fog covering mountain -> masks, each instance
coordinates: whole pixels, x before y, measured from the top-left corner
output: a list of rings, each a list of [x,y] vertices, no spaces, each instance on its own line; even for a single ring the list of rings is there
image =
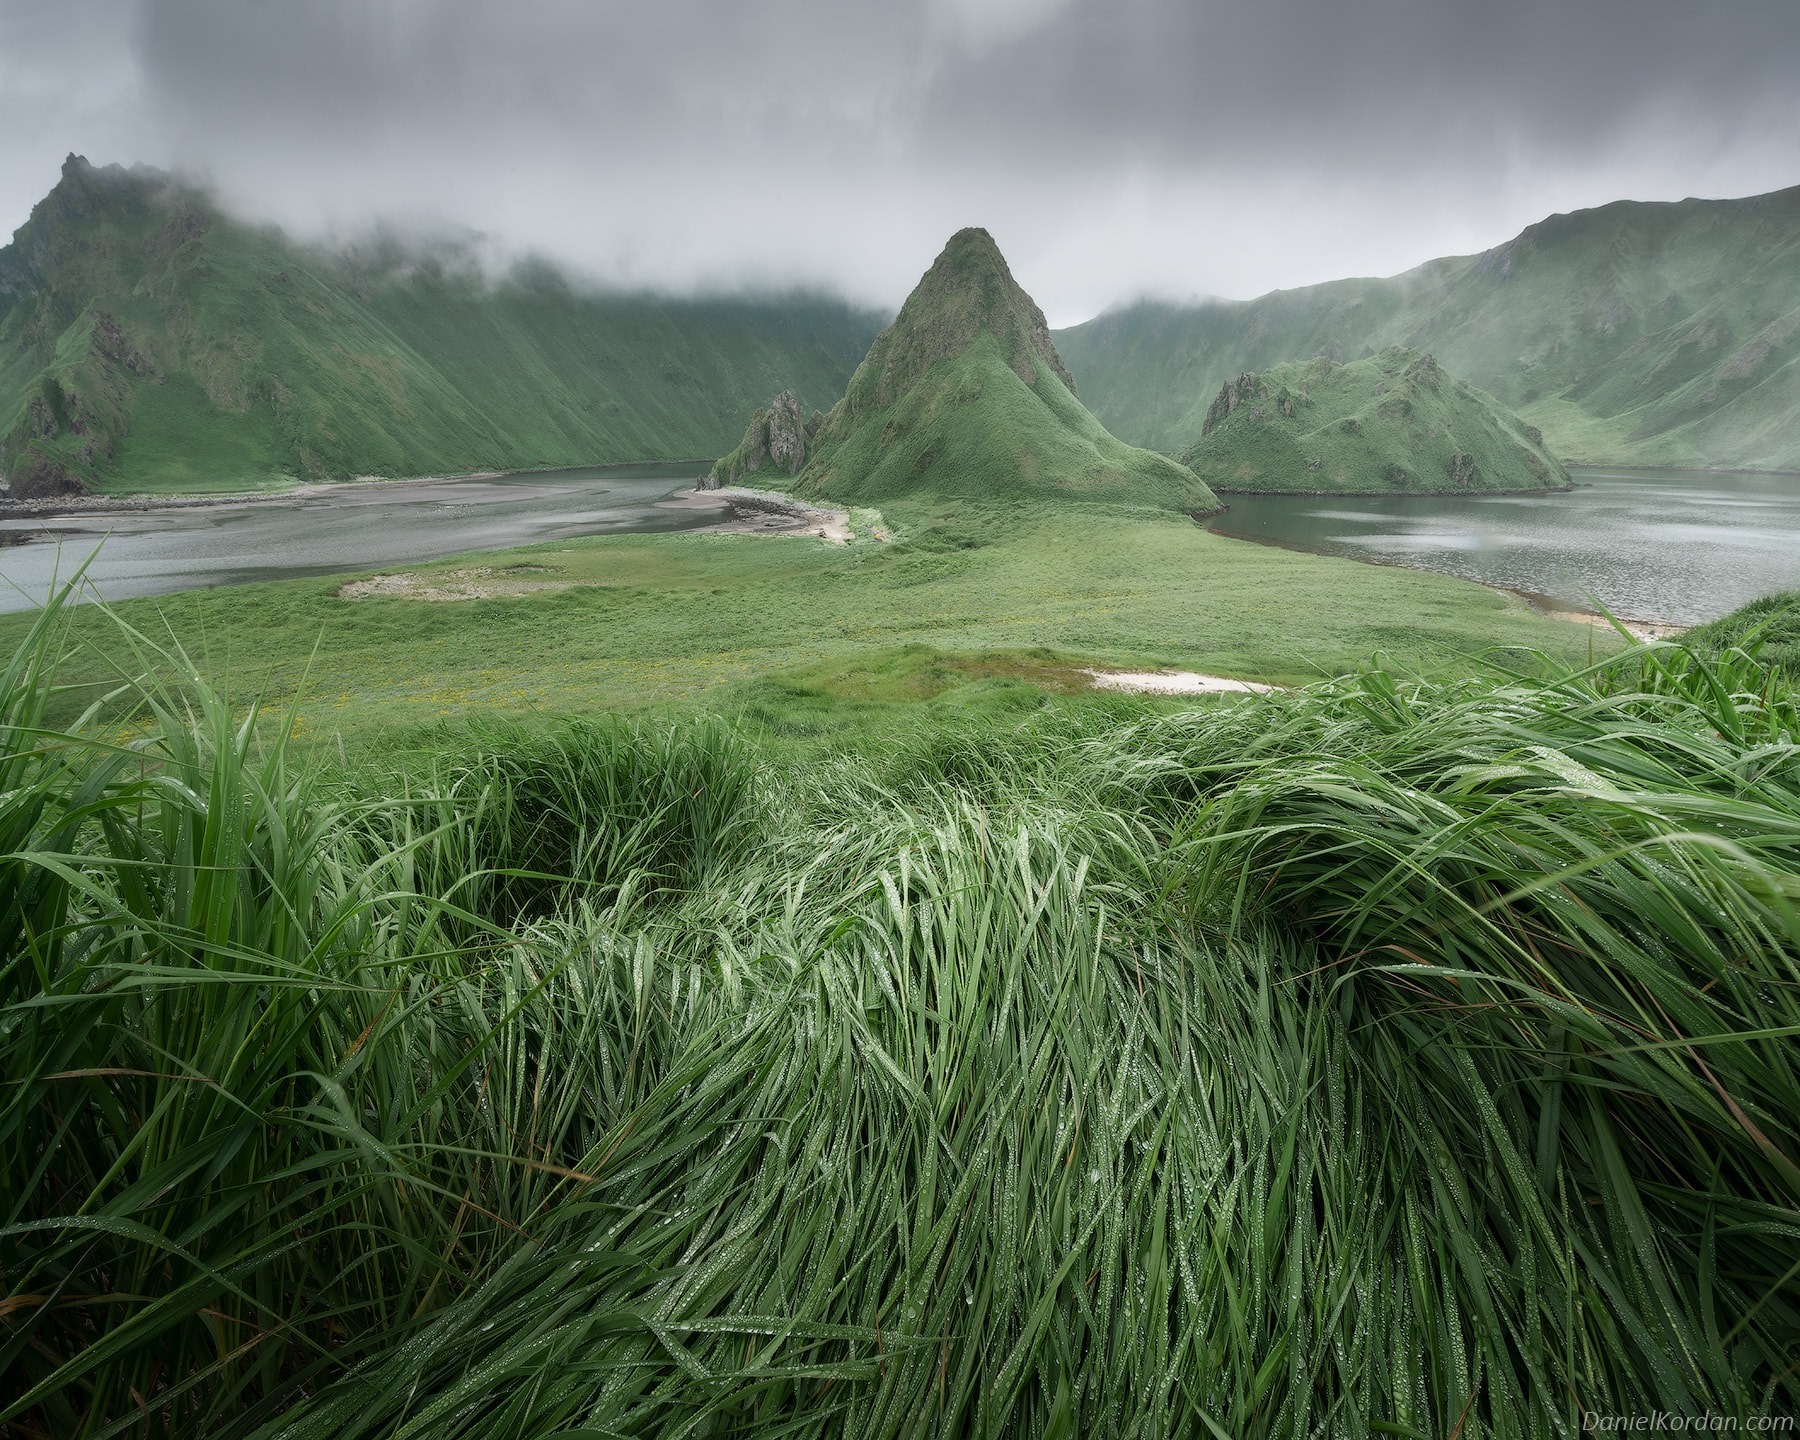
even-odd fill
[[[225,215],[204,192],[149,169],[96,168],[71,156],[59,182],[0,256],[0,465],[15,494],[234,487],[276,477],[398,476],[640,460],[710,458],[734,442],[748,408],[782,384],[825,402],[839,393],[881,323],[878,315],[816,297],[679,299],[581,292],[548,266],[519,267],[490,283],[463,249],[374,244],[341,255],[305,248]]]
[[[748,414],[773,393],[792,390],[798,415],[843,394],[882,318],[836,299],[674,299],[576,289],[548,264],[484,278],[467,248],[372,242],[343,252],[303,246],[231,218],[203,191],[148,169],[95,168],[77,156],[0,257],[0,468],[15,494],[239,487],[265,479],[449,473],[614,461],[712,458],[735,443]],[[1434,261],[1391,279],[1349,279],[1230,303],[1137,303],[1046,338],[1055,384],[1018,383],[1040,400],[1061,382],[1064,359],[1092,415],[1070,396],[1070,415],[1131,443],[1174,454],[1196,443],[1221,386],[1247,371],[1324,356],[1340,362],[1373,355],[1393,344],[1429,354],[1518,413],[1561,460],[1800,470],[1800,188],[1740,201],[1622,202],[1534,224],[1496,249]],[[927,444],[906,462],[927,469],[955,453]],[[870,453],[857,473],[886,464],[884,487],[899,478],[891,458]]]
[[[1123,439],[1173,453],[1193,443],[1221,386],[1241,373],[1324,355],[1341,362],[1366,357],[1397,343],[1428,353],[1541,428],[1550,449],[1565,461],[1800,470],[1800,186],[1747,200],[1614,204],[1548,219],[1480,255],[1435,260],[1391,279],[1347,279],[1238,302],[1135,303],[1055,335],[1096,416]]]

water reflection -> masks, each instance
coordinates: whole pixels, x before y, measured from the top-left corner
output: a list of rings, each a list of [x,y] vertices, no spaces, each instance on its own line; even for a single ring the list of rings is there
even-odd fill
[[[232,507],[0,520],[0,543],[11,533],[30,543],[0,544],[0,611],[21,609],[42,601],[58,571],[65,575],[99,545],[89,577],[104,598],[115,600],[192,588],[364,570],[580,535],[681,530],[714,523],[724,510],[669,508],[658,503],[689,484],[702,467],[696,461],[681,464],[620,466],[418,483],[346,487]]]
[[[1222,533],[1308,550],[1410,565],[1550,596],[1578,605],[1595,601],[1629,618],[1680,624],[1702,623],[1763,594],[1800,587],[1800,477],[1611,470],[1577,471],[1578,489],[1561,494],[1479,497],[1378,497],[1235,496],[1212,527]]]

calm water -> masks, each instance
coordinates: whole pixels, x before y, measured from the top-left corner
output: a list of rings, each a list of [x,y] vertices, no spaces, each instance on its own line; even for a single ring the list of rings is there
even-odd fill
[[[1212,523],[1214,530],[1268,543],[1436,570],[1467,579],[1529,591],[1587,607],[1595,600],[1625,618],[1681,624],[1703,623],[1769,592],[1800,588],[1800,477],[1592,470],[1576,472],[1577,490],[1560,494],[1484,497],[1225,497],[1231,508]]]
[[[353,488],[235,507],[0,521],[0,529],[52,537],[0,547],[0,611],[23,609],[44,599],[59,565],[64,574],[99,545],[99,556],[87,572],[104,598],[122,599],[192,588],[380,568],[476,551],[589,534],[683,530],[714,523],[724,509],[670,508],[657,503],[692,483],[701,464],[637,465]]]

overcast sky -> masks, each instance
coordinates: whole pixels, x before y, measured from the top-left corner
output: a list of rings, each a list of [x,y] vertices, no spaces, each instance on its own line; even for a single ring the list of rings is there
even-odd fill
[[[146,162],[209,176],[232,207],[308,235],[348,235],[374,218],[473,226],[506,247],[541,250],[602,281],[680,291],[806,285],[895,306],[954,228],[985,224],[1056,325],[1141,294],[1241,296],[1353,274],[1389,274],[1436,255],[1479,251],[1549,213],[1620,199],[1747,195],[1800,183],[1800,0],[631,0],[0,0],[0,233],[20,225],[72,150],[99,164]]]

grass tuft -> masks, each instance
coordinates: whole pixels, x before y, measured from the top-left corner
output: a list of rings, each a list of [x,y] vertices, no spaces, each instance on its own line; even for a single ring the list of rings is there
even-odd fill
[[[844,1434],[1576,1435],[1585,1412],[1779,1416],[1796,1407],[1800,1228],[1800,727],[1792,694],[1750,655],[1645,645],[1586,669],[1430,684],[1373,669],[1304,690],[1136,719],[1101,708],[993,714],[788,773],[719,722],[443,729],[428,753],[329,778],[303,761],[289,731],[227,705],[195,674],[139,688],[140,725],[124,740],[90,717],[44,726],[67,614],[53,605],[8,666],[0,738],[3,979],[1,1423],[20,1435],[301,1437]]]

